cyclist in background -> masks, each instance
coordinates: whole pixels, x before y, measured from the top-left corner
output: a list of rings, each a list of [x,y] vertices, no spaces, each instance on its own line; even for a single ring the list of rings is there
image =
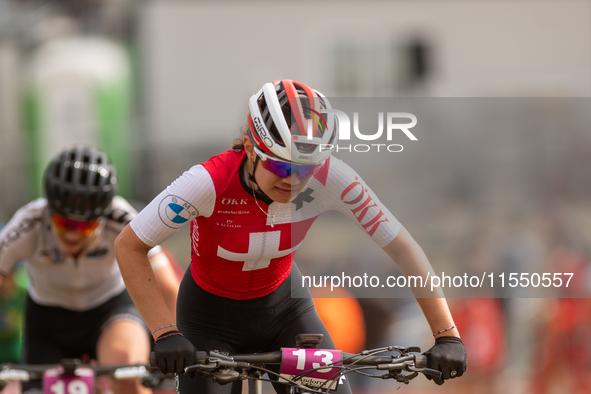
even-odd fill
[[[23,260],[30,279],[26,304],[23,362],[31,364],[55,363],[65,358],[82,358],[85,354],[103,364],[147,363],[150,347],[149,334],[141,317],[125,288],[114,254],[114,240],[136,213],[127,201],[116,195],[117,187],[116,171],[104,152],[93,148],[77,145],[64,150],[53,158],[46,170],[44,177],[45,198],[40,198],[19,209],[0,234],[0,282],[9,275],[17,263]],[[173,319],[179,282],[167,258],[159,246],[154,246],[148,254],[167,308]],[[111,388],[115,394],[150,393],[137,380],[111,380]],[[25,386],[24,391],[36,392],[40,382]]]
[[[334,117],[324,117],[322,122],[309,122],[308,112],[320,113],[330,105],[322,94],[301,83],[288,79],[265,84],[261,90],[250,98],[248,122],[232,149],[191,168],[156,197],[122,232],[116,242],[117,259],[129,291],[156,340],[155,351],[159,368],[164,372],[182,373],[184,367],[195,363],[195,349],[239,353],[264,352],[294,345],[298,333],[322,333],[325,337],[322,348],[335,348],[316,311],[308,289],[290,285],[302,282],[300,273],[292,258],[314,220],[325,210],[340,210],[363,230],[397,263],[405,274],[426,274],[430,266],[421,248],[353,170],[319,145],[334,143],[338,129]],[[177,305],[178,330],[156,286],[147,257],[148,251],[191,222],[192,262],[181,283]],[[466,368],[465,350],[445,300],[441,298],[417,298],[436,338],[436,344],[429,350],[431,367],[441,370],[445,379],[461,376]],[[179,378],[179,393],[241,393],[241,382],[221,386],[200,377],[192,379],[182,374]],[[349,385],[345,379],[336,392],[351,393]],[[280,392],[285,389],[276,384],[275,391]],[[308,138],[310,127],[313,138]]]

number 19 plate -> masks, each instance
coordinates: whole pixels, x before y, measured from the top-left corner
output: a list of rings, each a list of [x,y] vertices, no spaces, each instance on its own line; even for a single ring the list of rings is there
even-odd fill
[[[58,367],[45,370],[43,381],[43,390],[44,394],[92,394],[94,391],[94,372],[91,368],[83,367],[78,367],[75,371],[74,375],[63,376],[63,367]]]

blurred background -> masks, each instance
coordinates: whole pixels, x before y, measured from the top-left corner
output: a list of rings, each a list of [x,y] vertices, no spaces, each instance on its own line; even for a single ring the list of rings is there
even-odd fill
[[[404,144],[404,152],[366,156],[339,155],[353,166],[424,248],[436,271],[481,272],[491,267],[506,267],[506,272],[576,272],[577,285],[588,289],[591,230],[591,134],[588,127],[591,87],[591,2],[579,0],[493,1],[268,1],[0,0],[0,181],[0,223],[8,221],[17,208],[42,195],[40,178],[47,161],[64,146],[78,141],[104,148],[119,169],[120,193],[140,209],[185,170],[230,147],[246,119],[248,98],[267,81],[283,78],[299,80],[332,97],[377,97],[418,98],[439,109],[447,121],[444,128],[435,115],[417,126],[418,141]],[[525,298],[478,295],[449,300],[468,351],[470,365],[465,376],[438,387],[423,379],[401,389],[406,392],[437,393],[591,393],[591,308],[587,298]],[[345,306],[323,299],[335,336],[364,338],[345,345],[366,348],[387,344],[419,345],[426,349],[432,345],[430,329],[413,299],[361,299]],[[328,213],[319,219],[297,256],[303,273],[389,270],[384,254],[341,214]],[[184,267],[190,263],[188,231],[183,230],[164,244]],[[398,388],[398,383],[356,380],[357,393],[378,393]],[[329,317],[336,310],[350,311],[345,325],[342,313]]]

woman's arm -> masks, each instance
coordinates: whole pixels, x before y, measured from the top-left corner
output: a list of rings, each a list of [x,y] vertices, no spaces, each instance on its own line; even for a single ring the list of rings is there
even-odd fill
[[[172,264],[179,264],[170,257],[169,254],[162,249],[157,253],[153,255],[149,254],[149,259],[161,293],[166,304],[174,319],[176,320],[176,304],[180,282],[176,272]]]
[[[445,380],[462,376],[467,366],[465,349],[448,307],[447,303],[440,288],[436,288],[433,292],[428,288],[413,288],[413,292],[428,322],[436,340],[434,346],[427,351],[429,367],[442,372],[442,378],[432,378],[436,384],[443,384]],[[383,248],[386,252],[399,267],[405,276],[413,275],[422,277],[426,281],[428,273],[435,274],[425,254],[421,248],[404,227],[400,228],[396,238]]]
[[[420,246],[412,237],[403,226],[392,242],[382,248],[398,266],[406,277],[413,275],[422,277],[426,280],[427,273],[435,274],[425,254]],[[435,333],[450,327],[454,326],[454,322],[443,294],[439,288],[433,291],[428,288],[412,289],[417,301],[423,312],[428,322],[433,333]],[[435,337],[448,336],[460,337],[457,327],[436,335]]]
[[[151,248],[139,239],[128,224],[115,241],[115,251],[120,270],[128,291],[144,319],[150,331],[166,326],[175,324],[175,320],[164,299],[148,258],[148,252]],[[177,330],[175,326],[170,326],[157,331],[152,335],[156,338],[169,331]]]
[[[155,339],[155,348],[156,364],[162,373],[183,373],[184,368],[196,363],[195,349],[191,342],[184,338],[177,329],[174,318],[166,304],[148,258],[148,251],[152,248],[139,239],[131,227],[127,225],[115,241],[115,251],[120,270],[129,292],[133,300],[143,317],[150,331],[157,330],[152,334]]]

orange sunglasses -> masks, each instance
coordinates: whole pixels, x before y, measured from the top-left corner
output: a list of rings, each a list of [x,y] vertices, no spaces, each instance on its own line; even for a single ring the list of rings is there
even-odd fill
[[[71,231],[75,231],[84,236],[88,236],[92,234],[94,230],[98,227],[99,221],[94,220],[82,221],[78,221],[69,219],[59,214],[55,213],[51,217],[52,222],[60,233],[66,233]]]

